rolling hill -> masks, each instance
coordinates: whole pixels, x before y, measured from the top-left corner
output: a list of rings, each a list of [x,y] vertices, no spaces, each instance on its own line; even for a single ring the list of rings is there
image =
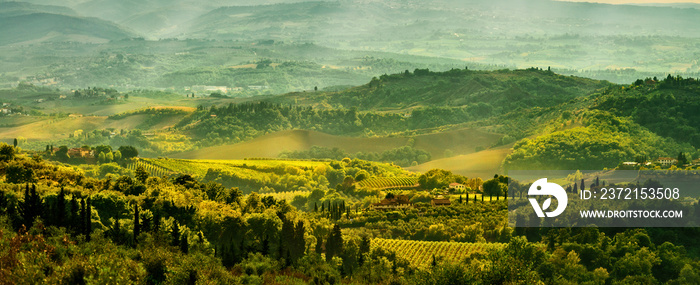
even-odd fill
[[[487,1],[373,1],[306,2],[251,6],[234,6],[217,8],[194,19],[188,31],[180,37],[237,40],[271,40],[289,42],[312,42],[326,46],[347,49],[376,50],[463,60],[467,63],[479,63],[514,68],[524,68],[532,66],[551,67],[562,73],[574,74],[583,71],[595,71],[588,75],[621,83],[636,79],[624,73],[649,72],[681,72],[693,74],[700,71],[696,65],[687,65],[696,57],[686,50],[697,44],[700,33],[692,28],[700,14],[699,9],[681,9],[670,7],[650,7],[540,0],[530,1],[525,5],[520,1],[509,0]],[[668,59],[668,52],[680,55],[681,61]],[[644,40],[635,38],[641,35],[652,38]]]
[[[330,148],[337,148],[352,154],[359,152],[382,152],[407,145],[411,137],[353,137],[335,136],[313,131],[301,130],[290,130],[277,132],[259,137],[249,141],[236,144],[211,147],[172,155],[175,158],[198,159],[239,159],[257,157],[276,158],[284,151],[298,151],[307,150],[314,146]],[[415,148],[427,151],[434,157],[443,157],[445,150],[449,149],[456,154],[471,153],[479,146],[484,147],[494,143],[502,136],[471,129],[460,130],[413,136],[412,140]]]
[[[53,42],[58,41],[62,42],[67,41],[97,43],[103,43],[113,40],[127,38],[135,36],[134,33],[127,31],[112,23],[95,18],[86,18],[66,15],[41,12],[29,13],[26,10],[15,15],[14,13],[3,13],[0,17],[0,28],[3,32],[0,38],[0,45],[16,44],[21,43],[32,43],[48,41]]]
[[[503,68],[551,67],[554,72],[626,83],[645,76],[664,76],[668,71],[694,77],[700,72],[693,53],[700,41],[700,35],[694,27],[700,10],[669,7],[558,2],[545,0],[529,1],[527,6],[516,0],[480,1],[443,0],[427,3],[412,1],[317,1],[313,2],[274,0],[250,2],[213,0],[142,1],[73,0],[60,3],[68,8],[20,8],[27,12],[67,15],[72,19],[39,21],[10,14],[13,26],[8,25],[0,44],[70,41],[69,47],[43,46],[27,50],[5,49],[7,69],[0,68],[0,84],[15,84],[21,80],[75,87],[102,85],[129,88],[152,87],[181,87],[191,85],[223,85],[239,87],[262,85],[272,77],[283,86],[261,93],[268,95],[338,85],[356,85],[382,73],[391,73],[418,68],[447,69],[430,66],[440,61],[451,60],[459,67],[488,69]],[[292,72],[261,73],[258,82],[249,79],[256,76],[228,71],[228,67],[253,63],[269,58],[278,63],[298,61],[328,68],[328,74],[319,68],[296,68]],[[357,59],[366,56],[384,59],[419,55],[423,60],[399,60],[409,64],[398,64],[385,68],[352,64]],[[124,36],[148,39],[126,47],[122,43],[80,46],[74,42],[102,43]],[[328,48],[339,53],[354,52],[359,54],[342,58],[328,53],[316,54],[317,49],[309,47],[307,52],[298,53],[294,49],[305,49],[307,43]],[[170,49],[178,43],[173,39],[196,39],[213,46],[205,51],[189,40],[184,43],[188,48]],[[73,22],[96,17],[105,21],[89,23],[90,29],[82,29],[85,25]],[[162,44],[155,39],[164,39],[165,50],[145,48]],[[55,1],[28,0],[35,3],[58,5]],[[115,62],[112,57],[128,55],[126,59]],[[231,79],[232,76],[244,78],[243,82]],[[266,43],[285,44],[276,48]],[[254,91],[243,95],[260,95]],[[115,35],[114,28],[123,30]],[[33,15],[22,12],[23,17]]]
[[[0,141],[10,141],[14,138],[22,137],[30,141],[55,141],[69,138],[77,132],[82,133],[86,133],[96,130],[100,131],[105,129],[120,130],[132,130],[137,129],[145,131],[154,131],[166,129],[173,126],[182,119],[182,115],[155,116],[151,116],[147,114],[135,114],[122,119],[111,119],[106,116],[82,116],[82,115],[60,118],[51,117],[28,121],[20,121],[10,126],[4,126],[0,127]]]
[[[297,158],[341,158],[345,156],[381,161],[391,161],[402,166],[416,165],[411,170],[424,171],[434,168],[445,168],[464,175],[486,177],[512,169],[598,169],[615,167],[622,161],[632,161],[640,157],[676,156],[680,151],[692,158],[697,158],[697,116],[693,113],[696,108],[697,80],[679,77],[640,80],[629,86],[614,85],[607,82],[561,75],[539,69],[490,71],[453,70],[445,72],[433,72],[425,70],[382,76],[365,85],[341,91],[294,93],[257,99],[235,100],[185,99],[155,92],[147,97],[132,96],[127,103],[110,105],[68,106],[70,100],[54,100],[43,107],[82,109],[84,114],[112,112],[159,100],[169,100],[171,105],[180,102],[199,107],[183,112],[159,112],[124,114],[113,118],[91,117],[44,120],[16,120],[0,129],[0,138],[26,137],[37,148],[53,142],[82,146],[83,141],[70,139],[77,130],[138,129],[158,133],[148,138],[137,133],[131,138],[151,155],[170,155],[177,158],[211,159],[238,159],[254,157],[278,158],[282,153],[310,151],[287,156]],[[33,102],[49,89],[38,89],[21,96]],[[127,137],[114,141],[106,137],[100,143],[125,144]],[[337,152],[316,151],[313,147],[323,148]],[[653,119],[644,115],[657,114]]]
[[[693,9],[675,9],[668,7],[647,7],[627,5],[612,5],[593,3],[574,3],[543,0],[531,1],[526,5],[514,0],[482,1],[459,1],[451,0],[424,2],[386,1],[369,1],[313,2],[283,3],[270,5],[222,7],[200,16],[194,20],[189,36],[232,39],[267,38],[285,40],[301,38],[325,42],[338,41],[349,42],[359,40],[371,45],[390,40],[429,40],[436,30],[446,33],[468,30],[473,33],[488,34],[495,31],[500,35],[511,37],[535,31],[542,34],[580,33],[594,35],[629,34],[637,32],[668,35],[669,29],[674,35],[699,36],[698,32],[680,25],[692,23],[700,15],[700,11]],[[576,29],[570,26],[572,19],[578,19]],[[360,16],[363,20],[357,21]]]
[[[415,166],[408,167],[407,170],[421,172],[426,172],[432,169],[444,169],[452,171],[453,173],[463,175],[469,177],[480,177],[484,179],[493,177],[494,174],[504,174],[501,165],[503,161],[512,151],[510,146],[484,150],[478,152],[435,160]]]
[[[0,5],[0,18],[4,17],[8,17],[24,15],[36,13],[49,13],[66,15],[71,16],[78,16],[78,13],[72,9],[64,6],[49,5],[45,5],[33,4],[25,2],[19,2],[9,1],[7,2],[0,2],[3,5]]]
[[[559,75],[552,72],[534,69],[520,70],[481,71],[461,70],[454,69],[446,72],[434,72],[427,70],[416,69],[416,71],[382,76],[365,85],[338,92],[327,92],[310,95],[302,93],[293,93],[272,98],[268,101],[279,103],[291,103],[315,106],[329,105],[335,107],[355,107],[361,110],[398,110],[429,106],[434,107],[448,107],[471,106],[476,107],[472,112],[476,114],[490,113],[480,103],[488,104],[497,113],[520,108],[543,107],[554,106],[572,99],[590,94],[596,90],[611,85],[607,82],[577,77]]]

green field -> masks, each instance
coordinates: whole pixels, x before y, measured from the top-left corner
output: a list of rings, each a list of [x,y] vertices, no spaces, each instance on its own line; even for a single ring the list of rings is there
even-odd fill
[[[503,248],[506,244],[492,243],[472,243],[450,242],[439,242],[421,241],[401,240],[374,238],[371,244],[371,248],[382,248],[396,253],[398,257],[406,259],[413,265],[419,268],[427,268],[431,266],[433,255],[437,259],[445,262],[454,263],[459,263],[472,254],[477,253],[485,253],[489,250]]]
[[[306,161],[284,160],[257,160],[253,159],[249,160],[211,160],[199,159],[195,160],[187,159],[174,159],[167,158],[163,159],[140,159],[148,163],[162,168],[175,173],[186,173],[198,178],[203,178],[209,169],[234,169],[238,171],[244,171],[249,172],[251,168],[259,168],[262,170],[266,170],[282,168],[289,166],[299,169],[309,170],[322,165],[328,165],[327,162]]]
[[[418,186],[418,177],[392,177],[390,178],[371,178],[361,181],[356,184],[358,187],[365,188],[381,189],[398,188],[396,189],[405,188],[413,188]]]

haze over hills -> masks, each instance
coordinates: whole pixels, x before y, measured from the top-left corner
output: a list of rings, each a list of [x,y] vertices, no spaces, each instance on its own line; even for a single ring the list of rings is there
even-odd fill
[[[11,16],[9,17],[37,13],[48,13],[61,14],[71,16],[78,16],[78,13],[72,9],[64,6],[32,4],[27,2],[20,2],[8,1],[6,2],[1,2],[0,9],[0,17]]]
[[[625,83],[644,77],[663,76],[671,72],[696,77],[700,70],[694,50],[700,46],[700,33],[695,27],[700,10],[669,7],[560,2],[542,0],[526,2],[508,0],[490,1],[363,1],[351,0],[331,2],[264,1],[255,6],[243,1],[115,1],[91,0],[60,2],[68,8],[56,9],[38,5],[19,11],[4,6],[3,17],[21,17],[5,23],[10,29],[0,36],[0,46],[10,66],[0,69],[0,84],[12,85],[22,81],[73,88],[98,85],[130,89],[142,87],[175,88],[184,93],[183,87],[194,85],[224,85],[232,87],[285,85],[263,94],[273,94],[336,85],[357,85],[374,76],[425,67],[440,71],[463,66],[480,69],[551,67],[555,72]],[[294,72],[284,71],[268,75],[279,82],[267,84],[265,76],[256,82],[245,78],[240,84],[231,78],[257,76],[247,70],[226,71],[227,67],[248,65],[268,59],[277,65],[289,61],[300,61],[327,68],[310,72],[304,67]],[[400,61],[408,64],[367,71],[362,65],[345,64],[366,56],[382,59],[403,57]],[[50,14],[27,18],[26,9]],[[147,40],[135,42],[118,41],[125,37],[141,37]],[[341,58],[331,54],[349,51],[357,55]],[[317,46],[331,51],[321,56],[314,54]],[[127,61],[113,62],[119,54],[127,57]],[[337,67],[354,69],[347,73],[338,73]],[[24,43],[22,47],[1,46],[9,43]],[[32,3],[58,5],[53,2],[36,0]],[[72,23],[70,27],[54,23],[59,20]],[[311,43],[310,52],[302,52],[306,43]],[[69,46],[53,46],[58,42],[70,42]],[[259,95],[255,92],[242,92],[241,96]],[[346,82],[329,78],[354,78]],[[84,17],[97,17],[110,23],[98,21]],[[286,49],[296,49],[295,53],[286,53]],[[448,61],[451,65],[435,66]]]
[[[250,1],[232,0],[228,1],[220,0],[197,1],[189,0],[176,0],[172,1],[152,0],[144,1],[134,0],[120,1],[98,0],[78,0],[74,1],[62,1],[62,5],[72,8],[83,16],[96,17],[113,22],[138,32],[142,36],[151,39],[165,38],[181,32],[189,26],[191,20],[221,6],[233,6],[250,5]],[[263,0],[254,2],[258,5],[283,2],[298,2],[300,1],[271,0]],[[37,0],[29,0],[25,2],[41,4],[49,4],[56,5],[55,1]]]
[[[0,6],[0,28],[3,32],[0,38],[0,45],[39,42],[68,41],[91,42],[103,43],[112,40],[127,38],[137,35],[110,22],[96,18],[88,18],[77,16],[76,12],[68,8],[58,6],[36,5],[14,2],[3,2]]]

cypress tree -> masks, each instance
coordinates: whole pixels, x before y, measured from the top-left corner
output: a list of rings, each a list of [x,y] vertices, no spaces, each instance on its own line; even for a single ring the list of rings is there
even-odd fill
[[[187,254],[189,249],[189,245],[188,240],[186,235],[183,235],[181,240],[180,243],[180,249],[183,253]]]
[[[87,198],[86,213],[85,227],[86,231],[86,240],[88,241],[92,240],[90,236],[92,231],[91,206],[91,198],[89,197]]]
[[[153,224],[151,230],[152,232],[156,233],[160,230],[160,226],[161,220],[160,213],[157,211],[155,211],[153,215]]]
[[[342,233],[340,227],[336,224],[329,235],[328,240],[326,244],[326,260],[331,261],[334,256],[339,255],[343,252],[343,242]]]
[[[335,253],[335,250],[333,241],[332,232],[328,235],[326,242],[326,261],[329,262],[331,261]]]
[[[7,212],[8,202],[7,198],[5,196],[5,192],[1,191],[0,192],[0,214],[4,214],[3,215]]]
[[[179,247],[180,237],[180,230],[177,221],[174,221],[172,227],[171,231],[172,241],[172,245],[177,247],[178,245]]]
[[[365,255],[366,254],[370,252],[370,241],[368,237],[367,236],[363,236],[359,247],[359,264],[360,266],[364,263]]]
[[[55,210],[55,216],[56,226],[60,227],[65,226],[64,224],[65,210],[65,194],[64,189],[62,186],[56,201]]]
[[[269,245],[269,241],[267,237],[264,237],[262,244],[262,254],[266,256],[269,255],[269,249],[270,251]]]
[[[314,202],[314,212],[318,212],[318,207],[316,202]]]
[[[316,239],[315,252],[320,255],[323,251],[323,237],[317,236],[316,235]]]
[[[42,211],[42,200],[36,191],[36,185],[32,184],[31,189],[28,193],[29,193],[27,197],[25,194],[25,202],[23,208],[24,210],[23,215],[25,223],[28,230],[33,225],[34,219],[40,215]],[[29,188],[27,183],[27,189]],[[25,189],[25,193],[27,193]]]
[[[70,203],[70,225],[69,225],[72,231],[77,234],[79,232],[77,232],[80,226],[79,214],[79,207],[78,202],[74,194],[72,197]]]
[[[301,219],[297,223],[295,230],[295,239],[294,253],[293,257],[295,260],[303,256],[306,250],[305,230],[304,223]]]
[[[290,251],[289,248],[286,252],[285,263],[285,267],[290,267],[292,264],[291,260],[292,260]]]
[[[149,232],[153,231],[151,229],[152,217],[150,217],[146,215],[141,215],[140,231]]]
[[[20,203],[19,204],[19,208],[22,220],[22,222],[28,230],[31,226],[31,222],[33,222],[34,218],[32,211],[31,203],[32,199],[30,195],[29,186],[28,182],[25,186],[24,197],[24,201]]]
[[[114,221],[112,236],[113,234],[113,241],[118,244],[120,244],[120,224],[119,220],[120,216],[118,211],[117,214],[115,218],[115,223]]]
[[[282,230],[280,236],[279,253],[278,251],[279,258],[283,258],[285,251],[289,250],[294,244],[295,230],[294,223],[282,216]]]
[[[78,221],[79,223],[79,233],[84,234],[86,233],[85,222],[87,218],[86,202],[84,198],[81,198],[80,207],[80,213]]]
[[[140,225],[139,208],[137,203],[135,206],[134,204],[134,227],[133,231],[134,239],[134,243],[136,243],[141,230]]]

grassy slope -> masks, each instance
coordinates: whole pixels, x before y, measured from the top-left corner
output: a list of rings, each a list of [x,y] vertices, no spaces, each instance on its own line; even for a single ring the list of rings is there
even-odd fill
[[[235,144],[210,147],[178,154],[171,156],[177,158],[200,159],[238,159],[250,157],[277,157],[282,151],[293,151],[306,150],[314,146],[319,146],[331,148],[337,147],[349,153],[366,152],[381,152],[406,145],[410,137],[386,137],[364,138],[335,136],[313,131],[299,130],[290,130],[278,132],[260,137],[251,141]],[[490,145],[497,141],[500,135],[486,133],[471,129],[463,129],[454,131],[432,134],[419,135],[414,137],[416,148],[428,151],[435,157],[442,157],[446,149],[450,149],[455,153],[472,153],[476,147]]]
[[[23,137],[29,140],[54,140],[66,138],[71,134],[78,130],[82,130],[86,132],[111,128],[118,130],[122,129],[129,130],[138,128],[144,130],[158,130],[167,128],[176,124],[182,118],[178,116],[167,116],[159,119],[152,123],[147,123],[148,115],[133,115],[120,120],[115,120],[109,119],[105,116],[92,116],[78,117],[56,118],[48,118],[16,126],[8,127],[0,127],[0,140],[7,141],[19,137]]]
[[[472,105],[480,102],[490,104],[495,108],[499,107],[513,109],[519,107],[527,108],[553,106],[570,100],[574,98],[587,95],[600,88],[608,86],[608,82],[576,77],[560,75],[545,71],[531,70],[472,71],[467,70],[453,70],[448,72],[432,73],[425,75],[407,74],[395,74],[367,84],[339,92],[305,93],[292,93],[268,99],[273,102],[300,104],[314,106],[329,106],[356,107],[363,110],[393,110],[429,106],[459,106]]]
[[[502,174],[501,165],[506,156],[512,152],[511,147],[503,147],[499,148],[484,150],[479,152],[434,160],[420,165],[406,168],[407,170],[421,172],[425,172],[436,168],[449,170],[454,173],[470,177],[481,177],[485,179],[492,177],[496,173]]]

